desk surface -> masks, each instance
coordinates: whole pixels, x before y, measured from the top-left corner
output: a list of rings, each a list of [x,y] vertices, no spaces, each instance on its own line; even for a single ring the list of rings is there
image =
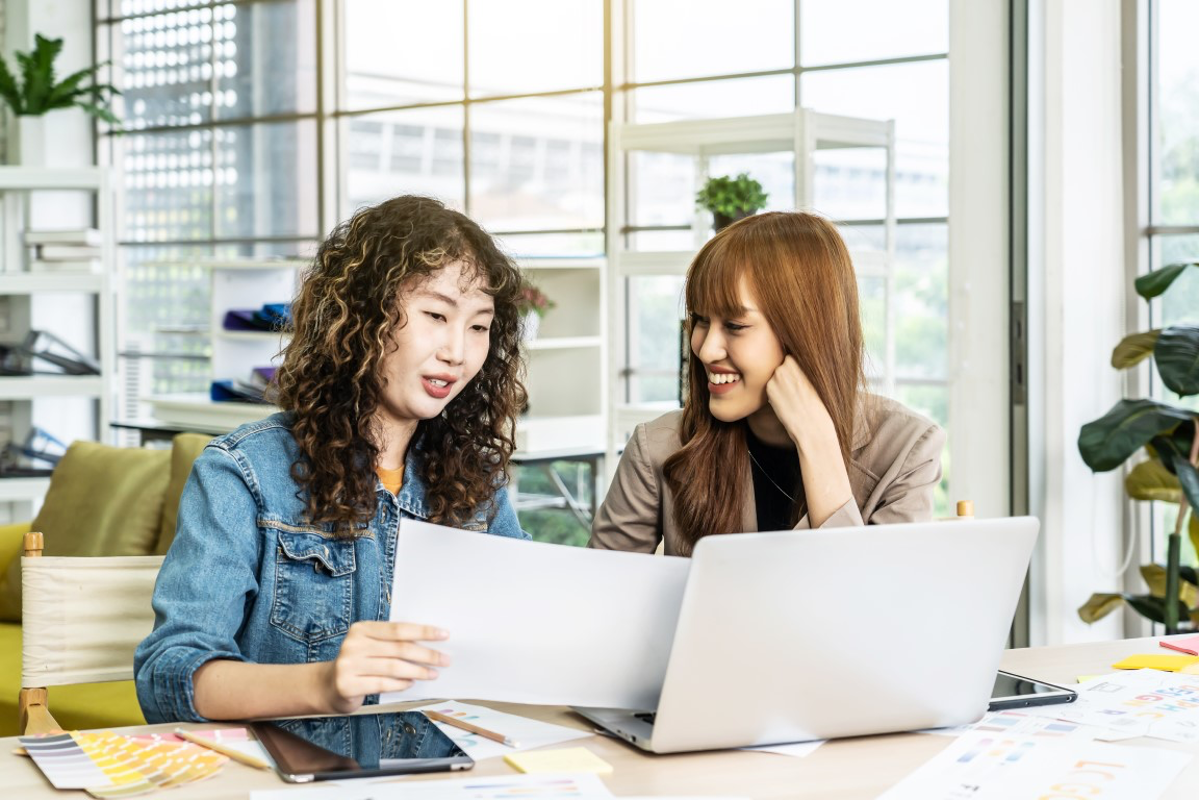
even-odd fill
[[[830,741],[806,758],[734,751],[659,756],[645,753],[621,741],[601,736],[570,743],[586,747],[614,766],[614,773],[602,779],[615,795],[742,795],[757,798],[819,798],[827,800],[874,797],[909,774],[953,741],[946,737],[916,734],[896,734]],[[1001,667],[1023,675],[1073,686],[1076,675],[1109,673],[1111,664],[1132,653],[1158,651],[1157,638],[1006,651]],[[230,762],[217,778],[163,794],[173,800],[193,798],[246,798],[251,790],[287,786],[273,774]],[[36,799],[68,796],[53,790],[30,760],[10,754],[18,744],[14,738],[0,739],[0,796]],[[499,709],[581,729],[588,727],[581,718],[562,708],[489,704]],[[1169,800],[1194,800],[1200,793],[1197,761],[1193,759],[1163,796]],[[513,774],[500,757],[479,762],[471,774],[480,775]],[[1123,744],[1172,748],[1195,755],[1195,746],[1139,738]],[[170,730],[173,724],[123,730]],[[463,773],[447,773],[444,777],[464,777]],[[422,776],[405,780],[439,779]]]

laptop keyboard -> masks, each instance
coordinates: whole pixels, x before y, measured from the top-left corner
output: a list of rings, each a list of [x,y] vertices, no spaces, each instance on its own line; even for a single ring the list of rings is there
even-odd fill
[[[650,725],[654,725],[656,720],[656,712],[643,712],[641,713],[635,713],[633,716],[638,719],[644,721]]]

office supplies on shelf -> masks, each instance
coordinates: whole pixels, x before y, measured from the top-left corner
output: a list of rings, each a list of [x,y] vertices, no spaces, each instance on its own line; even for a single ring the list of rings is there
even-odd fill
[[[518,744],[508,746],[485,739],[467,731],[445,725],[441,722],[435,723],[473,758],[477,761],[504,755],[519,750],[529,750],[595,736],[589,731],[543,722],[523,716],[501,712],[484,706],[453,701],[444,701],[413,709],[424,712],[435,711],[442,715],[456,718],[504,735]]]
[[[227,311],[224,317],[222,327],[228,331],[247,331],[278,332],[284,330],[290,322],[290,303],[266,303],[259,309],[232,309]]]
[[[204,747],[238,762],[254,768],[266,770],[272,768],[271,764],[261,758],[249,754],[210,735],[204,735],[181,728],[176,728],[174,732],[180,739]]]
[[[41,427],[33,426],[26,436],[23,444],[8,443],[0,457],[0,477],[38,477],[50,475],[67,448],[66,444]]]
[[[1162,639],[1159,643],[1161,647],[1172,649],[1187,654],[1194,655],[1198,655],[1198,647],[1200,647],[1200,635],[1194,635],[1189,637],[1172,640]]]
[[[477,725],[462,718],[431,710],[422,710],[424,714],[432,720],[449,725],[510,747],[520,747],[519,743],[502,734]]]
[[[211,385],[210,396],[212,400],[217,402],[232,401],[246,402],[263,404],[273,402],[269,396],[276,371],[276,367],[256,367],[251,370],[249,381],[239,379],[227,380],[214,380]]]
[[[539,774],[578,773],[612,774],[613,769],[611,765],[584,747],[573,747],[551,750],[542,750],[510,754],[503,757],[506,763],[523,773]]]
[[[0,375],[23,376],[38,374],[88,375],[101,375],[99,362],[94,358],[81,352],[48,331],[31,329],[19,345],[0,345]],[[48,364],[53,369],[45,369]]]

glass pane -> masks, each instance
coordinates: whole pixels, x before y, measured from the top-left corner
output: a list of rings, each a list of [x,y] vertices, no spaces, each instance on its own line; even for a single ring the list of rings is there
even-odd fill
[[[812,210],[836,220],[871,219],[881,220],[886,216],[887,190],[887,151],[881,148],[824,149],[813,153],[814,168]]]
[[[639,276],[626,279],[629,296],[628,319],[629,351],[632,355],[629,402],[679,401],[679,369],[683,345],[681,327],[683,316],[683,278],[679,276]]]
[[[362,109],[461,99],[463,95],[463,2],[420,2],[416,0],[344,0],[346,79],[341,104],[345,109]]]
[[[863,329],[865,355],[864,370],[869,380],[886,381],[893,376],[886,375],[887,365],[886,355],[887,301],[886,279],[878,277],[866,277],[860,276],[858,280],[860,308],[860,313]]]
[[[114,12],[122,16],[160,12],[193,6],[208,5],[211,0],[108,0]]]
[[[884,225],[846,224],[838,225],[839,232],[852,255],[859,252],[868,251],[882,251],[886,249],[886,231]]]
[[[598,92],[557,97],[480,103],[471,107],[471,215],[486,226],[497,231],[564,229],[569,228],[600,228],[604,225],[603,96]]]
[[[638,0],[633,6],[633,81],[642,82],[792,68],[794,62],[793,39],[793,0],[744,0],[733,7],[724,0],[690,0],[686,4],[674,0]]]
[[[152,126],[200,124],[211,120],[214,97],[212,91],[215,20],[213,8],[203,8],[154,16],[123,20],[113,35],[116,63],[122,73],[123,113],[127,127],[137,129]]]
[[[1159,174],[1158,185],[1153,188],[1157,196],[1154,223],[1172,225],[1196,225],[1200,216],[1200,196],[1197,189],[1200,170],[1200,85],[1196,52],[1196,33],[1200,28],[1200,5],[1193,0],[1160,0],[1153,8],[1158,9],[1157,30],[1157,78],[1156,95],[1159,126],[1154,156]]]
[[[122,214],[118,215],[125,225],[118,236],[122,241],[143,242],[174,240],[208,239],[214,235],[213,211],[215,174],[212,130],[190,130],[127,135],[111,138],[115,157],[124,185]]]
[[[218,238],[240,238],[290,236],[316,237],[318,222],[316,123],[310,119],[304,121],[222,127],[213,130],[216,165],[214,181],[217,210],[215,233]]]
[[[944,60],[806,73],[801,78],[802,105],[822,112],[896,121],[896,177],[895,198],[897,215],[901,217],[945,216],[948,212],[948,63]]]
[[[930,418],[948,431],[948,436],[952,436],[948,428],[948,407],[949,387],[944,384],[927,384],[909,385],[901,384],[896,388],[895,397],[906,406]],[[942,452],[942,480],[934,489],[934,518],[952,516],[949,503],[948,486],[951,473],[950,454],[951,447],[945,446]]]
[[[470,4],[469,25],[470,93],[473,97],[533,93],[560,89],[600,87],[603,83],[603,5],[601,0],[476,0]]]
[[[697,188],[696,161],[693,157],[679,154],[633,151],[628,154],[629,198],[627,223],[636,226],[691,226],[695,218],[695,196]]]
[[[464,208],[463,149],[463,111],[461,107],[441,107],[373,114],[341,120],[341,130],[345,148],[346,202],[341,217],[347,217],[354,209],[402,194],[422,194],[435,197],[458,209]]]
[[[213,99],[217,118],[235,118],[294,113],[312,113],[316,106],[316,33],[313,23],[315,13],[313,0],[218,6],[213,9],[213,63],[217,81]]]
[[[801,0],[800,5],[801,65],[808,66],[874,60],[947,52],[949,40],[949,3],[945,0],[906,0],[900,4],[892,0]]]
[[[946,380],[948,365],[948,273],[947,262],[948,230],[945,224],[897,226],[897,239],[893,302],[897,381],[909,378]]]
[[[641,123],[658,122],[688,119],[718,118],[788,112],[794,109],[794,82],[791,75],[783,75],[648,87],[633,90],[632,120]]]
[[[1185,323],[1195,323],[1197,319],[1198,271],[1193,267],[1180,274],[1165,293],[1155,302],[1154,321],[1156,327]],[[1171,264],[1198,261],[1198,234],[1155,236],[1151,241],[1152,266],[1157,269]]]

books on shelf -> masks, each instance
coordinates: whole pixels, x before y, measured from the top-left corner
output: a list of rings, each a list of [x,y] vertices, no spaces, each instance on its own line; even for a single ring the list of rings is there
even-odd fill
[[[103,238],[101,233],[98,229],[90,228],[54,230],[26,230],[23,237],[26,244],[30,246],[49,245],[71,245],[88,246],[98,248],[103,244]]]

